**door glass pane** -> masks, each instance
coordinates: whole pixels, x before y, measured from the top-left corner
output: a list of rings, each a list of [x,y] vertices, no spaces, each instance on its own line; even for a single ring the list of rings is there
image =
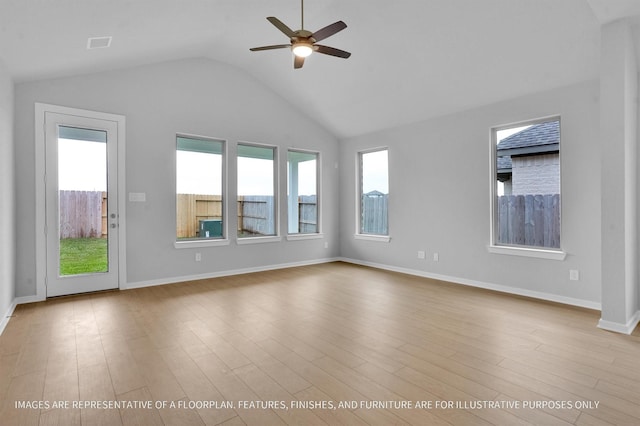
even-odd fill
[[[58,131],[58,180],[59,212],[59,266],[60,276],[108,272],[108,228],[107,205],[107,136],[106,131],[59,126]]]

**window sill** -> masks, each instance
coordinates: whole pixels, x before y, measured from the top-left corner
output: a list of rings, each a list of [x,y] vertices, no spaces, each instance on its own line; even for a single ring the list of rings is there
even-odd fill
[[[362,240],[379,242],[383,242],[387,243],[390,242],[391,237],[387,235],[362,234],[354,234],[354,239],[358,240]]]
[[[324,235],[320,233],[308,233],[304,234],[288,234],[285,238],[289,241],[301,240],[320,239],[324,238]]]
[[[263,237],[249,237],[237,238],[237,245],[253,244],[279,242],[283,239],[279,236],[265,236]]]
[[[176,249],[197,248],[211,247],[220,246],[225,246],[230,244],[230,241],[227,239],[210,239],[208,240],[200,240],[178,241],[174,242],[174,246]]]
[[[491,245],[486,248],[490,253],[508,255],[528,257],[563,261],[566,257],[566,252],[559,250],[535,249],[537,248],[524,247],[502,246]]]

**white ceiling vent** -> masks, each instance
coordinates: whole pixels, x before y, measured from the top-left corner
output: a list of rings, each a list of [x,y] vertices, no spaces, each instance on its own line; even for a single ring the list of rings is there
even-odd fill
[[[112,39],[112,37],[110,36],[105,36],[103,37],[94,37],[88,38],[87,45],[87,49],[91,49],[106,48],[110,47]]]

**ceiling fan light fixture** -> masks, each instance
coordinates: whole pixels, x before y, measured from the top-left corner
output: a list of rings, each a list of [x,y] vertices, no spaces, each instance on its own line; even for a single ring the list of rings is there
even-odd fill
[[[292,50],[295,56],[306,58],[313,52],[313,49],[312,44],[305,42],[298,42],[294,44],[293,43]]]
[[[315,32],[311,32],[304,29],[304,0],[301,0],[301,26],[299,30],[294,31],[276,17],[272,16],[266,18],[268,21],[289,38],[290,44],[273,45],[250,48],[249,51],[261,51],[279,49],[290,48],[294,56],[294,69],[302,68],[307,57],[316,51],[320,54],[328,55],[345,59],[350,57],[351,53],[328,46],[315,44],[345,29],[348,26],[342,21],[337,21]]]

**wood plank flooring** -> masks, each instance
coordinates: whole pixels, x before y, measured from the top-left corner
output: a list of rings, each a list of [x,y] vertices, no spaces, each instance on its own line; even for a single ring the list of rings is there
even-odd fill
[[[18,306],[0,340],[0,425],[406,425],[640,425],[640,334],[620,335],[597,329],[598,312],[342,263],[326,264],[138,289],[52,299],[46,302]]]

